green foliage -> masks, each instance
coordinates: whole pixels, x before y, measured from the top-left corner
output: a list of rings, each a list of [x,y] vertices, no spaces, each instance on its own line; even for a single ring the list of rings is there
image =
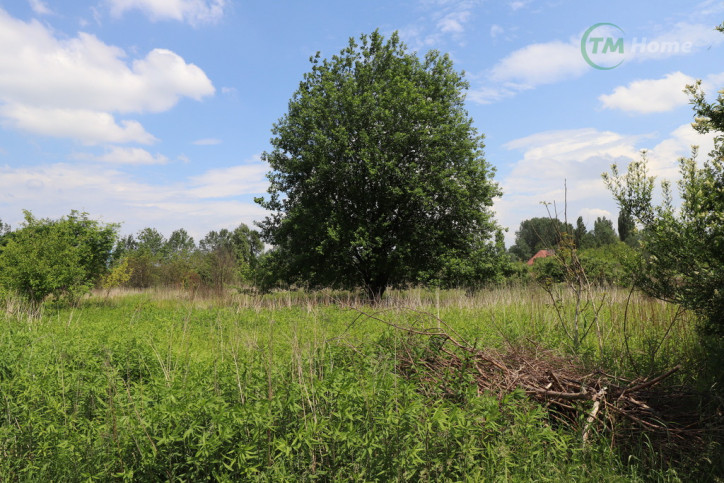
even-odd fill
[[[171,234],[166,242],[165,252],[171,256],[176,255],[187,256],[195,250],[196,246],[193,237],[190,236],[185,229],[181,228],[176,230]]]
[[[520,390],[501,398],[478,392],[473,380],[455,373],[445,382],[454,397],[437,384],[403,376],[399,368],[400,347],[416,350],[407,337],[356,318],[354,314],[336,307],[241,310],[237,307],[207,308],[151,301],[147,296],[121,299],[110,304],[89,303],[79,309],[58,311],[40,319],[28,330],[27,322],[0,314],[0,405],[4,422],[0,427],[0,481],[110,481],[124,479],[138,481],[344,481],[349,480],[408,481],[667,481],[676,475],[657,459],[642,467],[636,454],[615,454],[605,437],[585,448],[580,442],[580,432],[551,422],[544,407],[529,402]],[[452,299],[441,315],[461,331],[498,347],[531,337],[550,342],[555,340],[555,327],[547,326],[542,304],[529,301],[527,296],[507,294],[515,303],[486,304],[464,310]],[[662,307],[647,301],[640,308],[654,319],[640,325],[644,337],[654,335]],[[493,328],[480,309],[483,305],[507,323]],[[670,351],[684,350],[687,338],[679,336]]]
[[[693,157],[681,160],[680,194],[683,201],[679,212],[674,210],[667,198],[661,206],[653,206],[651,201],[654,179],[647,174],[646,159],[631,163],[625,175],[619,175],[614,165],[611,176],[605,177],[608,185],[621,205],[630,209],[632,213],[643,226],[642,237],[642,261],[636,269],[638,275],[635,280],[637,286],[653,296],[674,302],[696,311],[709,320],[710,328],[724,333],[724,294],[721,289],[724,285],[724,161],[720,158],[710,159],[698,167]]]
[[[510,248],[510,252],[522,261],[527,261],[541,249],[551,249],[556,247],[561,241],[561,234],[566,233],[572,234],[574,231],[571,225],[554,218],[537,217],[522,221],[519,229],[516,233],[516,240],[514,245]]]
[[[271,165],[269,199],[259,198],[255,201],[274,213],[260,224],[265,241],[276,246],[288,271],[287,280],[301,279],[313,286],[363,286],[371,298],[379,298],[388,285],[400,285],[439,274],[447,261],[463,261],[472,254],[488,256],[487,246],[497,229],[490,207],[500,188],[491,179],[493,170],[483,157],[483,141],[464,109],[464,90],[468,87],[461,74],[455,71],[450,57],[432,50],[422,59],[408,52],[396,32],[386,41],[377,31],[360,37],[360,44],[351,38],[348,47],[330,59],[311,58],[312,66],[290,101],[288,113],[273,126],[272,150],[261,157]]]
[[[592,234],[588,232],[584,222],[582,216],[579,216],[576,223],[576,227],[573,233],[575,246],[580,250],[592,247],[593,243]]]
[[[245,224],[241,224],[232,231],[225,229],[210,232],[202,239],[197,247],[192,237],[183,228],[173,231],[168,240],[154,228],[144,228],[136,236],[130,235],[121,238],[116,245],[113,254],[114,265],[126,259],[131,275],[127,285],[137,288],[146,288],[160,286],[183,288],[195,291],[202,286],[219,291],[236,284],[255,284],[258,260],[263,249],[263,244],[259,233],[250,229]]]
[[[593,238],[593,247],[601,247],[607,245],[618,243],[619,238],[614,230],[612,221],[608,219],[605,217],[598,217],[594,223]]]
[[[539,281],[545,281],[559,283],[564,281],[566,273],[564,264],[558,257],[552,256],[536,259],[532,267],[532,275]]]
[[[703,163],[697,161],[697,149],[693,150],[692,157],[680,159],[679,191],[682,201],[679,210],[673,208],[668,182],[663,182],[664,201],[659,205],[652,204],[654,178],[648,175],[646,157],[631,163],[626,174],[620,174],[615,164],[610,174],[604,174],[604,179],[622,209],[629,211],[642,227],[641,261],[635,269],[635,284],[649,295],[679,304],[698,313],[705,322],[705,344],[709,346],[713,354],[724,352],[724,92],[720,91],[717,101],[711,104],[706,103],[700,83],[687,88],[696,112],[694,127],[701,132],[715,131],[715,148]],[[712,367],[714,376],[722,380],[724,375],[719,367]]]
[[[127,261],[131,275],[129,281],[129,285],[136,288],[148,288],[159,284],[161,279],[160,274],[160,266],[156,260],[149,252],[143,251],[134,251],[127,254],[123,260]]]
[[[106,294],[108,295],[112,289],[120,287],[126,284],[131,278],[133,271],[129,264],[128,258],[124,258],[123,260],[111,269],[109,273],[104,277],[101,284],[103,289],[106,290]]]
[[[604,245],[599,247],[581,251],[579,255],[588,280],[592,283],[602,286],[609,285],[628,286],[630,283],[630,275],[631,267],[635,266],[638,260],[636,251],[627,244],[622,242],[617,242]]]
[[[105,272],[116,237],[117,225],[105,225],[89,219],[87,214],[74,211],[59,220],[37,219],[27,210],[24,224],[10,236],[0,255],[0,284],[7,289],[15,292],[33,303],[42,302],[49,294],[57,299],[65,297],[74,302],[82,295],[88,292]]]
[[[630,282],[631,272],[638,262],[637,252],[626,244],[621,242],[617,242],[598,247],[577,251],[577,256],[580,260],[581,267],[588,283],[598,286],[628,286]],[[556,256],[536,259],[531,271],[537,280],[549,280],[557,283],[564,282],[566,278],[566,261]]]
[[[618,220],[617,222],[620,241],[624,242],[634,247],[638,242],[638,236],[634,220],[630,212],[624,209],[619,212]]]
[[[136,239],[136,245],[135,250],[149,255],[155,259],[162,259],[166,254],[167,242],[164,236],[154,228],[147,227],[138,232]]]
[[[11,232],[11,227],[10,225],[5,223],[0,218],[0,251],[1,253],[2,249],[6,243],[8,238],[7,238]]]
[[[260,234],[242,223],[232,231],[222,228],[219,232],[213,231],[209,232],[199,244],[200,251],[204,253],[204,266],[201,273],[203,277],[209,284],[217,289],[221,289],[228,284],[241,281],[246,282],[253,282],[255,278],[258,260],[263,250],[263,245]]]

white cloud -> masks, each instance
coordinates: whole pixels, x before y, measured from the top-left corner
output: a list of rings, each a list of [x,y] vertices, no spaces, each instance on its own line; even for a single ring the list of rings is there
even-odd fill
[[[597,208],[584,208],[578,211],[578,216],[583,216],[584,223],[586,223],[589,229],[593,229],[593,225],[595,220],[600,217],[604,217],[614,222],[614,227],[617,222],[618,212],[614,211],[614,212],[608,210]],[[574,224],[573,220],[569,220],[569,223]]]
[[[697,5],[691,9],[693,13],[701,15],[706,17],[724,12],[724,2],[721,2],[721,0],[705,0]]]
[[[648,148],[649,167],[651,174],[661,179],[678,180],[678,158],[690,155],[690,144],[701,145],[700,152],[705,155],[713,146],[712,135],[701,135],[695,132],[689,124],[684,124],[672,132],[664,139],[652,147],[645,144],[652,134],[626,135],[609,131],[600,131],[590,128],[542,132],[514,140],[504,145],[508,150],[522,151],[522,156],[514,165],[509,175],[502,180],[503,197],[494,204],[499,220],[503,226],[510,227],[505,239],[508,245],[513,244],[515,231],[522,220],[539,216],[547,216],[546,209],[539,203],[555,201],[558,214],[562,217],[565,209],[564,198],[568,201],[567,212],[569,223],[581,215],[590,227],[597,216],[606,216],[611,219],[619,213],[616,205],[601,178],[601,174],[608,171],[614,162],[624,169],[631,160],[640,158],[641,149]],[[564,192],[564,181],[567,185],[567,196]]]
[[[625,86],[617,86],[612,94],[598,96],[604,108],[613,109],[619,109],[624,111],[643,114],[669,111],[689,103],[689,97],[684,91],[685,86],[694,84],[696,79],[679,71],[668,74],[660,79],[647,79],[634,81]],[[711,74],[704,79],[702,84],[705,92],[714,92],[724,81],[724,72],[716,74]]]
[[[468,10],[459,10],[446,14],[443,18],[438,21],[437,26],[442,33],[452,33],[459,34],[464,31],[464,25],[470,17],[471,12]]]
[[[504,146],[508,149],[522,151],[522,157],[514,166],[509,175],[502,180],[503,197],[494,205],[501,224],[510,228],[505,238],[508,245],[514,243],[514,234],[521,221],[533,217],[547,216],[546,208],[540,202],[555,202],[558,215],[563,218],[566,207],[569,223],[579,216],[584,216],[584,222],[592,223],[582,210],[593,208],[611,211],[616,208],[599,175],[608,170],[613,161],[620,163],[637,157],[639,153],[636,144],[640,137],[623,135],[608,131],[600,131],[590,128],[570,130],[550,131],[538,133],[511,141]],[[563,205],[567,195],[568,206]],[[567,194],[563,190],[567,183]],[[551,215],[555,209],[551,206]]]
[[[211,198],[220,198],[245,194],[265,192],[268,182],[265,176],[269,169],[265,163],[257,161],[250,164],[245,164],[227,168],[213,169],[199,176],[191,178],[191,184],[195,186],[187,191],[194,196],[204,199]]]
[[[156,141],[155,137],[148,133],[139,122],[131,120],[122,120],[119,125],[111,114],[83,109],[53,109],[34,107],[18,104],[0,106],[0,116],[4,118],[3,125],[40,135],[53,137],[74,139],[89,145],[108,143],[133,143],[150,144]]]
[[[128,11],[136,9],[144,12],[152,21],[163,20],[173,20],[185,22],[194,25],[205,23],[213,23],[219,21],[223,16],[226,5],[226,0],[108,0],[112,15],[119,17]]]
[[[582,75],[589,68],[581,56],[579,47],[570,42],[552,41],[554,42],[532,44],[515,51],[503,59],[494,66],[491,73],[491,77],[494,81],[505,82],[510,82],[516,85],[532,88],[538,85],[552,83]]]
[[[12,17],[0,8],[0,76],[0,103],[6,116],[10,115],[10,124],[22,129],[27,128],[32,132],[54,136],[65,136],[85,142],[150,142],[152,138],[137,121],[121,121],[122,128],[116,124],[111,113],[161,112],[171,109],[183,96],[198,100],[214,93],[214,87],[203,71],[169,50],[155,49],[143,58],[128,62],[126,54],[122,49],[104,43],[91,34],[79,33],[75,38],[61,39],[49,28],[35,20],[26,23]],[[63,125],[52,126],[30,118],[42,111],[47,111],[59,122],[73,119],[84,122],[96,122],[96,125],[71,126]],[[107,132],[98,132],[105,128]]]
[[[99,155],[95,155],[84,153],[77,153],[71,157],[75,159],[82,160],[95,161],[112,164],[133,165],[158,165],[167,164],[169,160],[166,156],[159,154],[154,155],[144,149],[138,148],[126,148],[114,146],[106,150],[105,154]]]
[[[598,97],[605,109],[619,109],[624,111],[644,114],[670,111],[688,103],[688,96],[683,91],[686,85],[695,83],[694,78],[677,71],[669,74],[660,79],[649,79],[633,81],[626,86],[616,87],[612,93]]]
[[[555,83],[579,77],[591,69],[580,53],[580,35],[567,41],[554,41],[527,45],[509,54],[494,65],[487,73],[487,82],[470,91],[468,98],[474,102],[484,104],[495,102],[541,85]],[[667,28],[665,32],[647,37],[628,37],[625,42],[625,61],[642,61],[668,58],[674,55],[684,55],[724,43],[724,37],[709,24],[680,22]],[[655,105],[657,110],[639,112],[663,112],[681,104],[682,97],[676,93],[673,98],[658,96],[645,107],[636,104],[633,100],[633,92],[628,95],[632,88],[636,88],[636,93],[643,92],[647,85],[623,87],[610,96],[602,96],[601,100],[611,104],[610,108],[622,108],[618,105],[633,107],[629,110],[650,109]],[[656,91],[646,93],[649,98],[663,91],[669,92],[668,87],[684,75],[679,72],[680,76],[662,80],[654,86]],[[528,2],[518,1],[509,4],[514,10],[525,7]],[[491,36],[495,37],[500,32],[495,24],[491,29]]]
[[[504,28],[496,24],[495,24],[491,26],[490,31],[490,37],[495,38],[504,33]]]
[[[532,89],[540,85],[553,83],[578,77],[584,74],[590,68],[583,59],[580,53],[580,47],[571,42],[553,41],[552,42],[532,44],[524,47],[513,52],[502,59],[492,67],[488,74],[488,83],[470,91],[468,98],[474,102],[485,104],[510,97],[522,91]]]
[[[65,163],[28,167],[0,167],[0,203],[7,214],[3,220],[15,226],[22,220],[22,209],[29,209],[39,216],[55,218],[65,215],[72,209],[86,210],[94,217],[102,217],[107,222],[124,222],[122,232],[131,233],[151,225],[167,235],[174,229],[184,227],[196,238],[204,236],[210,229],[231,228],[242,222],[251,225],[254,220],[260,220],[268,213],[251,200],[251,195],[264,193],[268,185],[264,177],[269,166],[255,159],[237,167],[210,171],[172,184],[158,185],[140,182],[113,166],[104,164]]]
[[[668,138],[664,140],[649,150],[648,154],[649,164],[652,174],[658,177],[671,180],[678,179],[679,175],[679,167],[678,162],[679,158],[691,156],[691,146],[698,146],[701,160],[714,148],[714,133],[701,134],[697,132],[692,128],[690,122],[680,126],[670,133]]]
[[[49,15],[53,13],[51,9],[47,5],[46,3],[41,0],[29,0],[29,4],[34,12],[39,15]]]

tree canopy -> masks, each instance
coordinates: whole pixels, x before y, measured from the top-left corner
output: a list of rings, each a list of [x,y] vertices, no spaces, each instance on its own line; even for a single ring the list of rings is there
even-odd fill
[[[272,150],[261,157],[271,165],[269,197],[255,200],[273,213],[260,223],[264,240],[276,246],[275,255],[281,258],[289,275],[312,285],[363,286],[370,297],[379,298],[388,285],[434,279],[459,261],[467,271],[472,252],[484,258],[496,250],[486,251],[498,228],[490,209],[493,198],[502,192],[492,180],[493,170],[483,157],[483,136],[478,134],[463,105],[467,84],[448,56],[432,50],[422,59],[408,51],[395,32],[387,41],[377,31],[349,41],[348,46],[330,59],[311,58],[312,67],[289,102],[288,112],[273,126]]]
[[[593,246],[598,247],[618,243],[619,238],[614,229],[612,220],[607,219],[604,215],[604,217],[598,217],[594,223],[593,236]]]

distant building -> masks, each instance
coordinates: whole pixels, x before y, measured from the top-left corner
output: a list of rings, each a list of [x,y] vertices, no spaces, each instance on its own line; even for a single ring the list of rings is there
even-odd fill
[[[555,250],[549,250],[543,249],[538,251],[535,255],[528,260],[527,265],[531,266],[534,264],[535,260],[539,258],[543,258],[554,255],[555,254]]]

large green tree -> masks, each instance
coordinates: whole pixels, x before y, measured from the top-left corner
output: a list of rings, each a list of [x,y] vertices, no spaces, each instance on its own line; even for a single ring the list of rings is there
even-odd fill
[[[491,181],[493,170],[483,157],[483,137],[477,133],[464,107],[464,91],[469,87],[448,56],[431,50],[423,59],[408,51],[395,32],[387,41],[376,31],[351,42],[340,53],[325,61],[313,56],[311,72],[307,73],[289,103],[288,112],[273,126],[272,151],[263,154],[263,159],[271,165],[269,198],[256,201],[273,213],[260,224],[265,241],[274,244],[290,275],[312,285],[363,286],[371,298],[380,298],[387,286],[430,279],[443,272],[446,265],[484,251],[498,229],[491,212],[492,198],[501,194],[498,184]]]
[[[106,225],[88,218],[87,214],[73,211],[67,216],[57,220],[35,218],[30,211],[25,211],[25,223],[8,238],[7,243],[0,254],[0,285],[15,292],[33,302],[39,303],[49,295],[59,298],[64,296],[74,300],[91,289],[101,276],[105,273],[117,235],[118,225]]]

